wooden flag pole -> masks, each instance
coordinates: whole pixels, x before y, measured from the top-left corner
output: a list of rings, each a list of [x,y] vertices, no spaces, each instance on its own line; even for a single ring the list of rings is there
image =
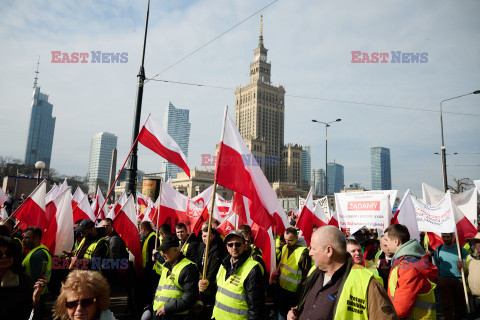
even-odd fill
[[[214,210],[216,191],[216,189],[217,183],[215,179],[214,183],[214,187],[213,189],[211,210],[210,211],[208,223],[208,228],[207,239],[204,263],[203,272],[203,280],[206,280],[207,265],[210,242],[212,218]]]
[[[461,272],[463,288],[464,290],[465,298],[467,309],[468,314],[470,314],[470,310],[468,297],[466,285],[465,278],[464,268],[461,268]],[[457,245],[458,254],[459,258],[459,261],[463,261],[461,253],[460,245],[457,232],[455,232],[456,241]]]
[[[159,221],[160,212],[161,204],[161,198],[163,181],[161,179],[160,181],[159,196],[157,202],[158,200],[157,210],[157,214],[156,231],[155,249],[156,251],[157,249],[158,241],[159,225],[158,227]]]

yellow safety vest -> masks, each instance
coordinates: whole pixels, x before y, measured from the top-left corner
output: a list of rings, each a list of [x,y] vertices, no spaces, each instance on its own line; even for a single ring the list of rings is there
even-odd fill
[[[281,252],[282,254],[281,245],[280,236],[277,235],[275,240],[276,250],[276,256],[277,260],[280,260],[281,258]]]
[[[353,266],[346,280],[337,303],[334,319],[337,320],[341,319],[356,320],[368,319],[368,303],[367,298],[369,281],[370,283],[372,277],[379,282],[382,278],[375,276],[370,270],[360,266],[360,268]]]
[[[352,267],[352,269],[365,269],[369,271],[375,275],[373,276],[376,276],[377,281],[381,283],[382,287],[384,285],[383,280],[380,276],[376,267],[376,265],[374,261],[365,260],[365,266],[360,265],[358,264],[354,264]]]
[[[154,236],[155,236],[155,232],[152,231],[147,237],[144,242],[142,248],[143,267],[144,269],[146,266],[148,255],[148,243],[151,237]]]
[[[155,311],[164,306],[168,302],[176,300],[181,298],[183,294],[183,287],[178,283],[179,276],[182,270],[188,265],[194,263],[186,258],[184,258],[174,266],[171,271],[165,267],[162,269],[162,273],[155,294],[153,309]],[[190,310],[186,310],[176,314],[180,315],[183,314],[187,314]]]
[[[23,245],[23,241],[20,239],[16,237],[13,237],[13,239],[18,241],[20,243],[21,247],[21,251],[23,252],[24,246]]]
[[[436,319],[436,311],[434,290],[436,285],[430,281],[431,289],[428,293],[422,294],[417,294],[417,295],[414,307],[408,318],[411,319],[420,319],[425,320]],[[394,300],[394,296],[397,284],[398,278],[398,271],[400,264],[394,267],[390,273],[389,282],[389,290],[391,297],[392,303]]]
[[[259,264],[258,262],[249,257],[236,272],[235,274],[230,275],[226,280],[226,271],[222,264],[217,274],[217,291],[215,299],[216,300],[213,311],[212,317],[219,320],[222,319],[239,320],[248,319],[248,306],[246,298],[246,294],[243,283],[252,269]]]
[[[84,258],[92,260],[92,255],[94,252],[96,248],[96,247],[99,243],[99,242],[103,240],[106,241],[104,237],[102,237],[95,242],[91,243],[85,252],[85,253],[83,257]],[[109,248],[107,244],[107,257],[109,256]],[[82,242],[81,244],[83,244],[83,239]],[[107,258],[106,257],[102,257],[105,258]]]
[[[25,270],[25,273],[31,276],[31,266],[30,261],[32,254],[38,250],[44,250],[47,256],[47,264],[42,272],[43,272],[45,277],[47,280],[47,282],[49,282],[51,277],[52,264],[52,260],[51,255],[48,248],[47,247],[43,245],[39,245],[30,251],[26,256],[22,262],[22,266]],[[47,290],[46,286],[42,292],[43,295]]]
[[[383,251],[382,250],[378,250],[378,251],[375,256],[374,260],[377,261],[379,260],[380,256],[381,255]]]
[[[190,243],[185,243],[185,244],[181,250],[181,251],[185,257]]]
[[[152,269],[159,275],[161,276],[162,275],[162,271],[163,265],[158,261],[156,259]],[[161,244],[163,237],[159,235],[160,236],[158,238]]]
[[[306,247],[301,246],[297,248],[292,252],[288,258],[286,253],[287,247],[286,244],[282,250],[282,257],[280,263],[280,273],[279,282],[281,287],[287,290],[292,292],[296,292],[299,284],[301,283],[302,277],[302,273],[299,267],[298,263]]]

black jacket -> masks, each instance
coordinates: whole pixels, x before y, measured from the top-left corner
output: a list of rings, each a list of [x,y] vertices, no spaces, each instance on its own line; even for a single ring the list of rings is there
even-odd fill
[[[246,298],[248,307],[248,320],[265,319],[264,309],[265,311],[265,295],[263,277],[261,269],[259,265],[256,265],[250,272],[243,283],[246,294]],[[241,267],[250,256],[250,252],[244,252],[239,258],[232,268],[231,261],[231,255],[227,255],[222,262],[222,265],[226,271],[225,279],[228,279],[231,275],[236,274],[238,269]]]
[[[182,312],[186,310],[190,310],[195,304],[198,298],[199,293],[198,286],[199,278],[199,274],[198,270],[194,264],[189,264],[183,268],[179,275],[178,282],[183,288],[183,294],[180,299],[176,299],[172,301],[167,302],[164,307],[167,315],[172,315],[176,313]],[[180,253],[177,263],[186,258]],[[174,267],[167,263],[166,262],[164,266],[170,270]]]

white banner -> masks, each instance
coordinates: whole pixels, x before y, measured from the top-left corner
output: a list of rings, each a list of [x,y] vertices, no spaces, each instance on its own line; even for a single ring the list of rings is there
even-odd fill
[[[316,207],[319,206],[323,211],[326,217],[330,217],[329,207],[327,195],[325,197],[318,199],[315,201],[314,202],[315,206],[315,210],[317,210]]]
[[[479,194],[480,192],[480,180],[474,180],[474,184],[478,192]]]
[[[435,232],[435,234],[456,232],[456,227],[451,198],[449,190],[444,196],[436,205],[428,205],[421,202],[412,196],[412,200],[415,209],[418,225],[418,230],[426,232]]]
[[[344,221],[345,226],[340,227],[350,228],[350,233],[352,234],[361,228],[366,227],[370,229],[383,229],[387,227],[392,217],[392,206],[394,202],[397,191],[395,190],[380,190],[376,191],[357,192],[345,193],[335,193],[336,206],[339,216],[342,216]],[[391,199],[393,196],[393,202]]]

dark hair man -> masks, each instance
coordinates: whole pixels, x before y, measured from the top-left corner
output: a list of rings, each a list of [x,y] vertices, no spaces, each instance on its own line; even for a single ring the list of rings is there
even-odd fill
[[[151,222],[147,221],[143,221],[140,225],[141,242],[143,265],[143,272],[139,282],[139,292],[136,293],[139,302],[137,306],[141,309],[151,302],[154,295],[159,276],[159,270],[153,270],[155,262],[152,256],[154,253],[156,239],[156,234],[152,227]]]
[[[75,232],[80,232],[83,238],[79,245],[78,252],[77,256],[72,258],[72,265],[74,265],[77,259],[86,259],[88,268],[98,270],[100,269],[102,264],[101,260],[109,258],[110,255],[108,243],[103,236],[101,236],[95,227],[95,223],[91,220],[87,219],[83,219],[77,228],[75,228]],[[91,262],[95,261],[95,263]]]
[[[438,269],[428,261],[425,251],[416,239],[410,239],[410,235],[406,226],[399,224],[395,224],[388,227],[384,232],[387,247],[389,252],[394,254],[392,258],[392,266],[389,277],[388,284],[388,293],[392,300],[399,318],[406,318],[419,319],[419,315],[425,316],[425,319],[435,319],[436,314],[435,305],[434,287],[433,282],[438,274]]]
[[[316,268],[310,272],[300,292],[300,303],[289,312],[287,319],[292,320],[301,319],[321,320],[334,319],[398,319],[392,304],[383,286],[376,280],[380,279],[367,269],[353,266],[352,259],[346,250],[346,240],[344,234],[337,228],[333,226],[323,226],[314,232],[312,236],[310,253]]]
[[[186,225],[183,223],[178,223],[175,227],[176,235],[180,242],[180,247],[181,251],[186,258],[192,261],[194,261],[196,257],[197,253],[197,249],[198,243],[193,240],[195,240],[194,236],[189,237]]]

